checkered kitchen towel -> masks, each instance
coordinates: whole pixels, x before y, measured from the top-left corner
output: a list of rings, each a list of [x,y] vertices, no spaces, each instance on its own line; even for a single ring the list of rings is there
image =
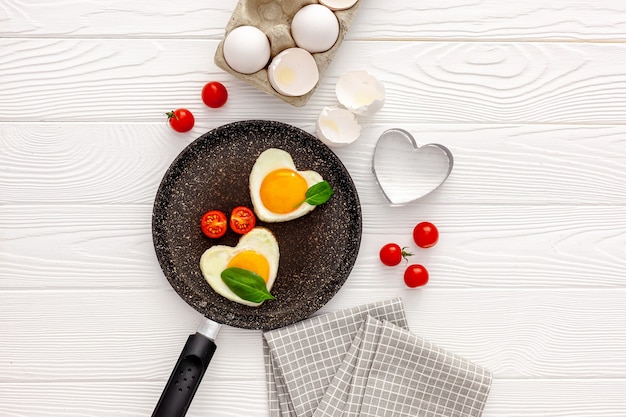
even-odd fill
[[[264,346],[266,373],[268,389],[270,417],[311,417],[334,376],[360,327],[368,315],[391,322],[403,327],[408,327],[401,299],[395,299],[373,303],[310,318],[292,325],[264,333]]]
[[[463,417],[480,415],[486,401],[492,377],[488,371],[413,335],[408,331],[405,314],[400,299],[393,299],[311,318],[299,323],[265,333],[265,356],[271,417],[325,417],[424,416],[428,417],[445,416]]]

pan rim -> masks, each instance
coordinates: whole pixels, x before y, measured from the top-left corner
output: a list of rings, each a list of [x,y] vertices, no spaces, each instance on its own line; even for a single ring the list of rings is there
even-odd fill
[[[291,324],[307,317],[325,305],[341,288],[353,269],[360,247],[362,232],[362,211],[357,190],[349,173],[339,158],[325,145],[311,134],[297,127],[273,120],[245,120],[230,123],[217,127],[200,136],[184,148],[171,163],[160,182],[154,201],[152,217],[152,231],[153,243],[159,264],[165,277],[176,292],[191,306],[207,318],[218,323],[240,328],[267,330]],[[271,132],[277,136],[267,140],[282,142],[281,135],[309,147],[341,179],[341,190],[347,201],[341,201],[349,212],[351,223],[347,229],[349,245],[345,249],[337,263],[341,263],[337,271],[339,276],[324,281],[321,290],[303,304],[289,306],[283,305],[274,312],[270,310],[264,311],[264,316],[258,317],[258,308],[244,306],[233,302],[233,308],[219,308],[193,291],[184,291],[190,287],[181,276],[173,260],[173,254],[167,255],[171,249],[167,239],[167,231],[168,223],[164,220],[163,211],[168,203],[169,189],[173,188],[172,181],[179,178],[186,159],[194,156],[192,152],[198,152],[198,148],[220,141],[222,137],[228,136],[242,130],[254,135],[256,131]]]

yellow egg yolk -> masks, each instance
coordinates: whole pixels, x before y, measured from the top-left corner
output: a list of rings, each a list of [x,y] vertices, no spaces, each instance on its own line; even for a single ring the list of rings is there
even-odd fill
[[[268,261],[264,255],[252,250],[246,250],[235,255],[230,261],[227,266],[227,268],[239,268],[251,271],[262,277],[266,283],[268,283],[270,266]]]
[[[276,213],[283,214],[291,212],[301,203],[305,200],[308,187],[306,180],[296,171],[286,168],[282,168],[273,171],[266,175],[262,182],[260,189],[260,196],[264,206],[270,211]]]

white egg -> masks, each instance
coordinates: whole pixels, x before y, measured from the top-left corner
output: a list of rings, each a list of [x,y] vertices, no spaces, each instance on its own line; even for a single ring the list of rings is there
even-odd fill
[[[280,222],[292,220],[301,217],[313,210],[316,207],[304,202],[306,190],[316,184],[323,181],[322,175],[314,171],[298,171],[290,154],[282,149],[271,148],[264,151],[257,159],[250,173],[249,185],[251,198],[255,213],[260,220],[267,222]]]
[[[345,109],[337,107],[324,107],[319,116],[316,125],[316,136],[326,145],[332,147],[338,147],[347,145],[355,141],[360,135],[361,131],[361,127],[353,113]]]
[[[356,4],[358,0],[320,0],[320,3],[328,7],[332,10],[345,10],[351,7],[355,4]]]
[[[299,48],[289,48],[278,54],[272,61],[268,68],[268,78],[272,87],[278,92],[286,96],[300,96],[305,94],[312,90],[319,80],[319,71],[315,60],[310,53],[303,49]]]
[[[247,74],[252,74],[264,68],[267,64],[270,58],[270,43],[266,34],[259,29],[253,26],[241,26],[234,29],[226,36],[223,46],[223,52],[224,58],[228,65],[234,70],[240,73]]]
[[[236,295],[221,278],[221,272],[230,267],[237,267],[250,270],[267,278],[266,284],[268,291],[272,288],[277,275],[279,260],[279,248],[277,240],[267,228],[257,227],[241,237],[237,245],[233,247],[222,245],[213,246],[204,252],[200,260],[200,266],[203,276],[215,292],[232,301],[257,308],[261,304],[245,300]]]
[[[331,48],[337,41],[339,34],[339,23],[337,18],[333,12],[327,7],[317,4],[310,4],[300,9],[294,16],[291,23],[291,30],[292,36],[298,47],[305,49],[312,53],[323,52]]]

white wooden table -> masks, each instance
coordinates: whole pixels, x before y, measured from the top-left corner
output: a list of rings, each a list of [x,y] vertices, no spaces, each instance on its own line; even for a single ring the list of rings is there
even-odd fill
[[[157,263],[151,236],[152,202],[161,177],[175,156],[198,136],[230,121],[271,118],[311,131],[321,108],[335,103],[333,86],[343,72],[362,68],[377,76],[387,87],[388,99],[383,111],[363,121],[363,135],[355,144],[335,150],[354,178],[362,202],[364,238],[354,270],[342,289],[321,312],[395,296],[404,298],[412,331],[494,371],[494,383],[484,416],[626,416],[626,3],[622,0],[482,0],[364,0],[344,43],[308,106],[296,109],[217,69],[212,58],[236,0],[111,0],[104,2],[72,0],[0,0],[0,417],[145,416],[151,413],[183,344],[202,318],[170,288]],[[225,327],[218,337],[218,351],[189,411],[188,416],[267,416],[260,332]],[[448,146],[457,158],[453,174],[443,188],[423,200],[400,208],[387,206],[370,173],[370,159],[377,136],[392,126],[407,129],[422,143],[435,142]],[[411,246],[410,229],[420,220],[430,220],[440,227],[441,239],[435,248],[418,251],[414,259],[430,268],[431,282],[423,289],[407,289],[401,280],[402,269],[382,267],[377,250],[389,240]],[[222,81],[230,91],[229,103],[217,111],[201,103],[200,88],[209,80]],[[168,128],[163,113],[176,107],[187,107],[196,114],[196,127],[185,135]]]

